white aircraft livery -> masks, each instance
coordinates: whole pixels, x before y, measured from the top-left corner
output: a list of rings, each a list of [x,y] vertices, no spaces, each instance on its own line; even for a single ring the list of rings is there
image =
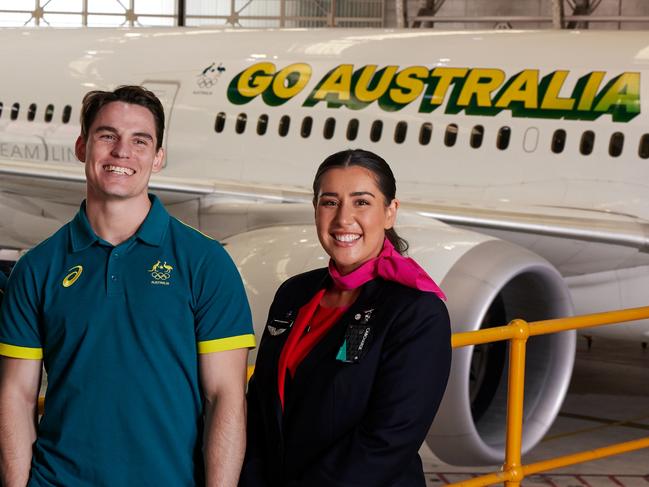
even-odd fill
[[[394,168],[401,208],[397,229],[411,244],[410,252],[445,290],[455,333],[498,325],[520,317],[531,321],[649,304],[649,34],[625,32],[467,32],[347,30],[289,30],[275,31],[170,29],[0,30],[0,52],[4,63],[0,94],[0,248],[29,249],[74,216],[85,191],[83,167],[73,156],[81,101],[86,91],[128,84],[143,84],[161,97],[167,115],[165,168],[151,179],[151,187],[178,218],[223,242],[237,264],[245,283],[259,337],[265,323],[267,309],[278,284],[292,275],[328,263],[314,232],[310,187],[317,165],[329,154],[347,148],[364,148],[382,155]],[[503,458],[506,402],[506,343],[455,350],[450,382],[443,403],[426,441],[438,457],[452,464],[496,464]],[[574,332],[532,338],[528,344],[523,448],[526,452],[542,438],[557,414],[568,387],[574,359]],[[649,340],[648,320],[588,331],[640,342]]]

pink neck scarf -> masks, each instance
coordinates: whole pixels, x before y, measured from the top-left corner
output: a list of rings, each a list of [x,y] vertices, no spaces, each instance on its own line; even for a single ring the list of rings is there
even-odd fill
[[[381,252],[377,257],[366,262],[347,275],[341,275],[331,259],[329,263],[329,273],[335,284],[339,289],[346,290],[354,289],[377,277],[381,277],[386,280],[398,282],[408,287],[434,293],[441,299],[447,299],[443,292],[427,273],[412,258],[404,257],[398,253],[391,242],[386,238]]]

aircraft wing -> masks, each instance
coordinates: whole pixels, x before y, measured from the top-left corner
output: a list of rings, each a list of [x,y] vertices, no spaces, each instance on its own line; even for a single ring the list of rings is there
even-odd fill
[[[641,265],[649,262],[649,223],[631,215],[553,206],[515,207],[508,205],[493,206],[402,201],[402,215],[410,214],[441,221],[450,225],[483,233],[518,244],[548,259],[565,275],[589,273]],[[2,212],[3,246],[24,247],[37,243],[74,215],[85,192],[85,178],[82,166],[53,166],[48,164],[0,160],[0,204],[11,210]],[[302,212],[291,209],[289,222],[310,223],[312,216],[310,191],[305,188],[243,184],[235,181],[213,180],[198,181],[155,175],[151,181],[151,190],[160,196],[170,210],[189,223],[218,238],[229,237],[228,229],[210,227],[206,214],[217,216],[222,209],[231,204],[253,204],[245,208],[248,215],[256,211],[268,215],[274,211],[257,204],[297,204],[304,207]],[[282,222],[279,214],[273,218],[248,219],[244,226],[229,227],[243,231],[250,229],[250,220],[257,226]],[[594,253],[606,253],[606,259],[594,259]],[[11,214],[21,214],[20,223]]]

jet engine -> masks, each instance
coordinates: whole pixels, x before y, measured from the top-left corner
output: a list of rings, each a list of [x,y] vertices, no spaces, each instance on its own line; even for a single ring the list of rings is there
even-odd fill
[[[568,290],[561,276],[552,265],[539,256],[511,243],[457,228],[432,220],[400,216],[398,231],[410,244],[409,255],[416,259],[442,287],[448,298],[447,303],[454,333],[502,325],[516,317],[531,321],[572,315],[572,306]],[[504,456],[508,353],[507,342],[454,349],[451,376],[441,407],[425,441],[442,461],[457,465],[482,465],[502,463]],[[327,265],[328,258],[320,246],[313,225],[296,224],[272,226],[244,232],[225,238],[223,242],[239,267],[252,306],[256,335],[261,337],[268,309],[277,288],[284,280],[298,273]],[[527,345],[523,450],[528,451],[542,438],[556,417],[568,387],[574,360],[576,335],[571,332],[530,338]],[[422,376],[422,387],[426,387],[426,379]]]

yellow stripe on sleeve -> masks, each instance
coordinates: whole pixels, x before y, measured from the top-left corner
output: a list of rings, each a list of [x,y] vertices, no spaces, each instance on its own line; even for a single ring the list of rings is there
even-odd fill
[[[0,355],[13,358],[28,359],[35,360],[39,360],[43,358],[43,352],[42,348],[38,348],[24,347],[1,343],[0,344]]]
[[[237,336],[198,342],[198,353],[203,354],[224,351],[242,348],[255,348],[256,343],[254,334],[248,334]]]

